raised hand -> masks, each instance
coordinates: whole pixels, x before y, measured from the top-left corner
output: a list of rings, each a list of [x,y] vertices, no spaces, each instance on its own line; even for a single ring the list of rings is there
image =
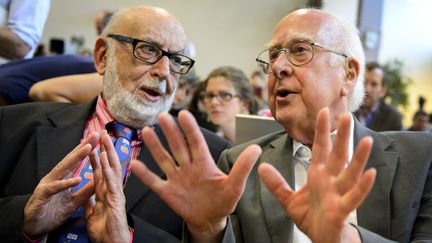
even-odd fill
[[[181,111],[178,117],[180,125],[186,137],[186,141],[173,118],[166,113],[159,115],[158,120],[160,126],[166,136],[174,158],[168,152],[161,144],[154,131],[150,128],[144,128],[142,136],[144,141],[155,160],[167,176],[167,180],[163,180],[148,169],[145,164],[135,160],[132,167],[134,173],[155,192],[178,214],[186,220],[189,229],[195,238],[208,242],[218,236],[225,227],[228,214],[232,213],[244,190],[246,180],[254,164],[261,152],[260,148],[255,145],[248,147],[238,158],[230,174],[226,175],[217,167],[210,153],[205,140],[193,116],[188,111]]]
[[[53,230],[64,223],[80,205],[84,204],[90,197],[93,193],[93,184],[89,183],[78,191],[72,193],[70,189],[80,183],[81,177],[70,178],[80,163],[95,147],[99,139],[99,133],[94,133],[76,147],[44,177],[40,181],[26,205],[24,209],[24,217],[23,221],[25,233],[33,238],[44,235]]]
[[[368,194],[374,182],[376,172],[373,168],[363,172],[366,163],[372,146],[372,139],[368,137],[363,138],[358,145],[350,163],[346,166],[348,159],[348,150],[350,135],[350,115],[346,114],[341,118],[335,142],[331,145],[330,137],[329,112],[325,107],[319,113],[317,118],[315,134],[312,150],[312,161],[308,171],[307,182],[299,191],[293,191],[276,169],[270,165],[264,163],[258,168],[259,174],[265,184],[282,205],[288,215],[297,226],[301,230],[314,242],[353,242],[360,239],[355,228],[346,222],[349,213],[358,207]]]
[[[86,206],[87,230],[88,234],[92,242],[130,242],[130,233],[128,227],[125,205],[126,200],[123,191],[121,166],[117,154],[110,138],[106,131],[102,131],[100,140],[101,148],[100,155],[94,150],[90,155],[90,160],[93,170],[93,177],[95,189],[95,200],[90,200]]]

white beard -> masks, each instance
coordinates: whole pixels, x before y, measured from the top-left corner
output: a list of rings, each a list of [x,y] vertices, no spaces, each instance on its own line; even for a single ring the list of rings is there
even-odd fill
[[[114,55],[108,57],[109,62],[107,62],[106,71],[104,77],[103,96],[109,111],[114,118],[118,121],[134,128],[140,129],[146,126],[152,125],[157,122],[157,116],[162,112],[169,110],[173,101],[176,87],[168,96],[166,93],[167,80],[160,81],[156,78],[154,78],[137,83],[135,88],[131,93],[123,88],[120,83],[117,71],[117,64]],[[142,86],[158,88],[160,89],[163,95],[158,101],[152,102],[146,99],[137,93]],[[114,54],[114,49],[110,53]]]

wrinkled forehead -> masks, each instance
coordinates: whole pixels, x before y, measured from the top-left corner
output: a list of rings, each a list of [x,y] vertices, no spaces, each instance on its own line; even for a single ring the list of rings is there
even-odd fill
[[[167,51],[177,53],[184,52],[187,44],[187,40],[185,32],[182,26],[174,17],[164,14],[152,13],[144,14],[134,13],[127,16],[121,27],[122,34],[138,39],[147,41],[156,45]]]
[[[276,26],[272,35],[272,39],[268,45],[271,47],[275,46],[278,47],[283,47],[298,40],[304,40],[312,42],[317,42],[324,45],[329,45],[334,39],[338,30],[336,23],[330,18],[321,14],[311,13],[308,11],[301,11],[301,10],[290,14],[283,18]]]

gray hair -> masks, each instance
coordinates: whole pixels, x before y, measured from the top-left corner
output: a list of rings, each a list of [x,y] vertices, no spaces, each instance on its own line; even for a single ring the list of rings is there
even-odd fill
[[[340,20],[336,16],[335,18],[339,20],[339,27],[335,36],[332,48],[341,52],[345,54],[350,58],[356,59],[359,63],[359,71],[357,81],[354,87],[352,92],[348,96],[348,109],[352,112],[356,111],[359,108],[363,101],[364,95],[364,85],[365,63],[365,58],[363,49],[362,45],[357,28],[352,25]]]

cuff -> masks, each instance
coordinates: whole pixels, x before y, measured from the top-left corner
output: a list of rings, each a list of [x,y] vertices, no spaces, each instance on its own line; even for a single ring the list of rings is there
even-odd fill
[[[23,239],[25,243],[40,243],[46,239],[47,237],[47,235],[45,235],[37,239],[31,239],[24,231],[23,234]]]

